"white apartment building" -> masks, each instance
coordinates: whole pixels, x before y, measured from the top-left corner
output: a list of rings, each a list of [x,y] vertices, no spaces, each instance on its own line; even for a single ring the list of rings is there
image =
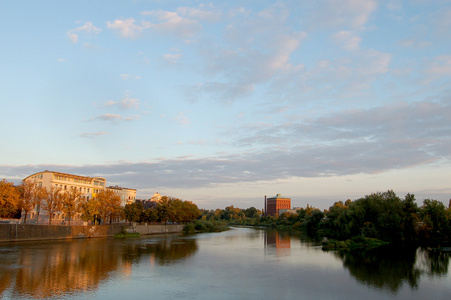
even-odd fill
[[[114,186],[110,186],[105,189],[110,190],[112,190],[116,195],[120,196],[121,200],[121,205],[123,208],[126,204],[130,204],[136,201],[136,189],[122,188],[124,187]]]
[[[45,188],[49,191],[51,187],[58,188],[64,191],[75,189],[79,191],[84,199],[88,200],[96,196],[96,194],[106,189],[106,179],[102,177],[90,177],[51,171],[45,170],[45,171],[33,174],[25,178],[24,181],[32,181],[36,186]],[[134,202],[136,197],[136,191],[137,190],[117,187],[108,187],[111,189],[121,197],[121,205],[124,206],[128,203]],[[47,212],[39,207],[35,207],[33,211],[27,215],[27,223],[41,223],[48,224],[49,220],[49,217]],[[65,224],[65,217],[60,211],[52,216],[52,224]],[[71,224],[76,225],[81,225],[86,224],[80,218],[80,214],[76,214],[71,220]]]

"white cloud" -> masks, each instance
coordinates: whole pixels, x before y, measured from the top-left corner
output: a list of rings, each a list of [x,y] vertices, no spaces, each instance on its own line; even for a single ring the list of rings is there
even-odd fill
[[[135,109],[139,108],[139,104],[140,100],[139,99],[131,98],[128,96],[127,96],[122,99],[118,101],[109,101],[105,102],[105,106],[109,107],[114,106],[116,106],[122,109],[129,109],[133,108]]]
[[[160,23],[145,22],[146,27],[150,28],[160,34],[169,34],[180,37],[185,38],[191,37],[202,29],[201,24],[197,20],[193,19],[185,18],[178,13],[174,12],[159,10],[153,10],[155,11],[144,12],[143,14],[148,16],[155,17]]]
[[[180,53],[174,54],[168,53],[163,55],[163,60],[170,64],[176,64],[181,57],[181,55]]]
[[[92,35],[96,35],[98,34],[103,30],[93,25],[92,22],[88,21],[81,26],[74,29],[68,31],[67,34],[72,43],[77,43],[79,38],[79,34]]]
[[[115,31],[122,37],[127,38],[136,38],[140,36],[142,32],[142,31],[148,27],[145,23],[141,23],[141,25],[139,25],[135,24],[136,21],[132,18],[128,18],[130,19],[118,19],[113,22],[108,21],[107,23],[107,27],[114,30]]]
[[[110,114],[108,113],[106,114],[101,115],[88,119],[88,121],[107,121],[115,123],[119,121],[131,121],[139,119],[139,115],[135,115],[127,117],[122,116],[118,114]]]
[[[104,131],[99,131],[101,132],[85,132],[81,134],[80,133],[80,137],[87,138],[92,138],[98,136],[107,135],[108,133]]]
[[[404,47],[412,47],[417,49],[421,49],[432,46],[432,42],[429,41],[419,40],[412,38],[408,38],[410,39],[403,39],[399,41],[399,44]]]
[[[187,115],[186,117],[186,113],[182,112],[180,112],[175,118],[176,121],[180,124],[186,125],[191,123],[191,121]]]
[[[126,74],[121,74],[120,76],[122,80],[130,80],[132,79],[136,80],[140,80],[141,78],[141,76]]]
[[[371,15],[376,9],[378,5],[376,0],[320,0],[315,2],[317,8],[310,18],[310,25],[314,28],[344,28],[356,30],[364,29],[369,20]]]
[[[358,36],[349,31],[339,31],[333,35],[334,40],[344,49],[347,50],[359,50],[360,48],[360,42],[363,40]]]
[[[451,55],[445,55],[441,56],[437,56],[434,60],[430,62],[425,71],[427,74],[435,76],[447,76],[451,75]]]

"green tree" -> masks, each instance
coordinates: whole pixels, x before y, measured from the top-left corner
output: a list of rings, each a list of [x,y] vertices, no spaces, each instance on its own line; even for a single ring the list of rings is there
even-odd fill
[[[127,204],[125,205],[124,210],[125,215],[125,219],[130,222],[139,222],[141,217],[142,212],[143,214],[144,208],[142,202],[133,202],[135,203]]]
[[[420,209],[420,214],[423,222],[430,222],[431,227],[429,233],[432,238],[441,238],[447,235],[448,224],[447,215],[445,207],[443,203],[436,200],[426,199],[423,201],[423,205]]]

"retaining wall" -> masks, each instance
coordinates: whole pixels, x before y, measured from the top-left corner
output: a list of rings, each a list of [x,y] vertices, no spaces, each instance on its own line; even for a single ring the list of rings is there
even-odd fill
[[[114,235],[122,232],[124,228],[132,229],[133,232],[138,232],[143,235],[152,234],[181,232],[183,228],[183,225],[137,225],[133,226],[119,225],[99,225],[77,226],[49,225],[19,224],[0,224],[0,242],[15,241],[45,240],[60,239],[88,238],[114,236]]]

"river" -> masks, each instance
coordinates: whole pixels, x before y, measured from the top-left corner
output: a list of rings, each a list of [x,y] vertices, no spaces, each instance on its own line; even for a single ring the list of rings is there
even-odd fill
[[[451,299],[450,253],[429,249],[395,249],[385,248],[365,254],[341,254],[337,252],[324,252],[318,244],[305,238],[285,232],[245,228],[236,228],[222,233],[205,233],[186,236],[176,234],[148,236],[130,239],[117,239],[109,238],[61,241],[6,243],[0,244],[0,298],[5,299],[228,299],[446,299]]]

